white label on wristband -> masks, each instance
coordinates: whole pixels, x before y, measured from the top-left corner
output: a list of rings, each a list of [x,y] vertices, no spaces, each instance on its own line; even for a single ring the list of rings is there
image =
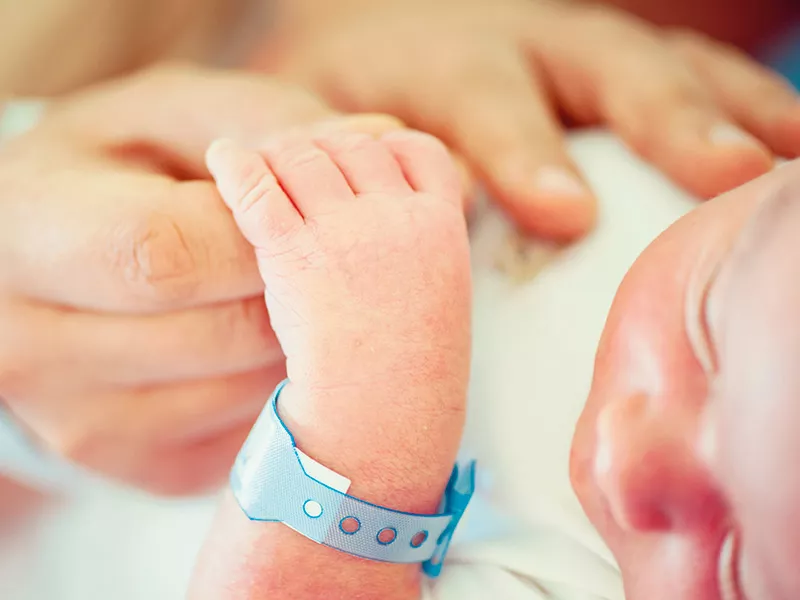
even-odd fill
[[[307,475],[327,486],[343,494],[346,494],[351,484],[350,480],[316,461],[298,449],[296,449],[300,462]]]

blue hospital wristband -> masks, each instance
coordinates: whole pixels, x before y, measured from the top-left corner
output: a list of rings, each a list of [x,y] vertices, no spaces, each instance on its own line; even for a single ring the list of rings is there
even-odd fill
[[[248,437],[233,467],[230,479],[234,497],[250,520],[281,522],[309,539],[349,554],[370,560],[394,563],[421,563],[426,574],[434,578],[439,574],[453,534],[473,494],[475,486],[475,461],[455,466],[440,507],[440,514],[428,515],[401,512],[369,503],[346,494],[346,485],[338,485],[336,479],[345,479],[306,457],[296,446],[294,438],[278,415],[277,400],[286,381],[277,387]],[[319,475],[320,469],[329,473],[333,478]],[[308,472],[315,471],[316,478]]]

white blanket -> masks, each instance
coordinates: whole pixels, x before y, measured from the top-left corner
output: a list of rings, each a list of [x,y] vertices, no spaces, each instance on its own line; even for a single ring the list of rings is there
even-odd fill
[[[615,291],[630,263],[657,234],[694,205],[692,201],[604,133],[582,133],[571,138],[573,155],[602,200],[599,229],[579,244],[556,256],[535,277],[508,276],[497,270],[497,262],[509,262],[509,228],[495,210],[484,213],[473,230],[475,274],[475,350],[470,412],[465,445],[478,456],[481,470],[489,476],[458,535],[442,577],[430,585],[425,595],[434,600],[531,600],[550,597],[565,600],[623,600],[621,581],[612,557],[586,519],[569,485],[567,466],[572,432],[589,388],[594,351]],[[166,502],[100,484],[87,487],[79,498],[51,512],[10,546],[0,547],[0,597],[10,600],[174,600],[182,597],[195,555],[211,517],[213,500]]]

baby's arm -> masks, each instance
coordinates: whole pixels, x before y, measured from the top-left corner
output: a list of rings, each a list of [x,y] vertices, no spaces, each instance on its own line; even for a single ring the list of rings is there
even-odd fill
[[[402,397],[407,381],[387,382],[387,388],[355,393],[343,392],[292,398],[282,395],[282,417],[293,432],[305,432],[297,436],[297,444],[318,461],[353,480],[349,494],[377,504],[409,512],[432,513],[436,511],[453,464],[453,433],[459,431],[458,419],[434,392],[418,399],[433,409],[441,409],[441,416],[433,418],[426,414],[411,414],[403,409],[384,411],[386,390],[393,389]],[[419,597],[420,565],[398,565],[366,561],[313,542],[280,523],[258,523],[249,521],[231,495],[227,495],[221,505],[213,528],[198,566],[190,598],[196,600],[232,598],[263,599],[282,598],[296,600],[379,598],[389,600],[411,600]],[[374,437],[329,430],[323,423],[362,423],[364,431],[374,431]],[[386,424],[388,418],[399,424],[394,433]],[[366,408],[379,404],[380,410]]]
[[[273,144],[260,155],[220,142],[209,153],[209,165],[244,234],[255,247],[266,289],[271,321],[287,357],[288,384],[277,403],[280,415],[302,451],[353,482],[347,494],[397,511],[436,514],[455,461],[463,423],[469,361],[470,279],[468,246],[457,175],[443,146],[428,136],[403,131],[376,141],[366,136],[330,137],[311,141],[294,138]],[[282,524],[250,522],[231,496],[224,500],[189,593],[192,600],[225,598],[358,599],[410,600],[419,596],[420,566],[370,562],[312,542]]]

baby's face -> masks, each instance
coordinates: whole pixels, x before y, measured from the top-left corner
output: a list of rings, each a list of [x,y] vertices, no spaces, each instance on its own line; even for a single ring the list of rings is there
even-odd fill
[[[749,598],[800,598],[800,259],[800,185],[794,190],[785,188],[761,207],[753,220],[746,226],[725,266],[721,270],[707,306],[710,338],[718,356],[707,429],[706,458],[728,500],[741,540],[740,564]]]
[[[592,391],[573,443],[572,481],[585,509],[614,552],[622,568],[628,600],[715,600],[733,598],[779,600],[800,598],[800,410],[800,162],[795,162],[700,208],[671,227],[637,261],[619,291],[599,349]]]

